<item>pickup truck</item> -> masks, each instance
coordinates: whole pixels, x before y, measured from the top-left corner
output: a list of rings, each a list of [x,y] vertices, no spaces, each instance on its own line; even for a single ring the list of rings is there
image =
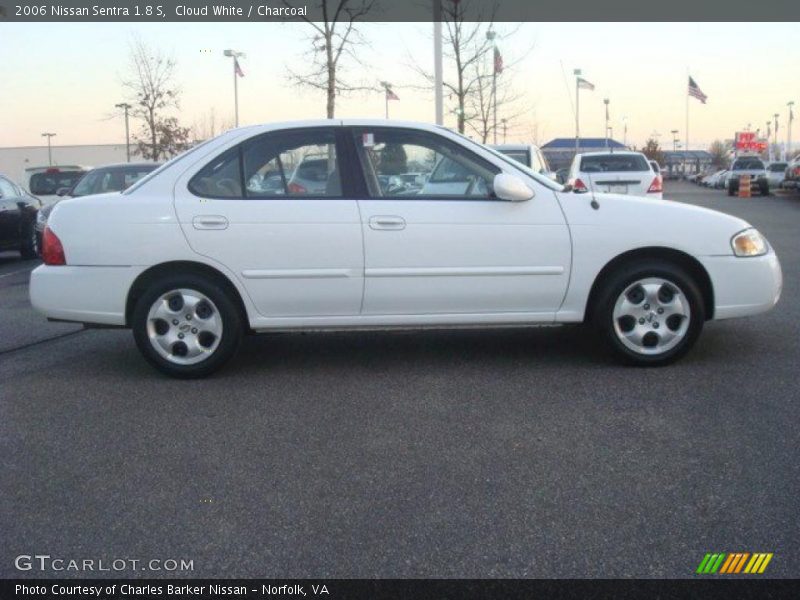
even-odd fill
[[[769,182],[764,161],[757,157],[753,157],[744,156],[735,158],[729,171],[726,176],[726,186],[729,197],[738,194],[740,181],[741,176],[749,175],[751,183],[751,192],[758,192],[763,196],[769,195]]]

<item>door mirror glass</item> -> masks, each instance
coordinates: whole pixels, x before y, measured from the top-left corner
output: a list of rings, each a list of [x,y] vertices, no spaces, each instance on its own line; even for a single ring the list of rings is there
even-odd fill
[[[527,201],[534,197],[534,191],[520,178],[514,175],[503,173],[499,173],[494,178],[493,184],[494,192],[497,198],[508,201],[515,202]]]

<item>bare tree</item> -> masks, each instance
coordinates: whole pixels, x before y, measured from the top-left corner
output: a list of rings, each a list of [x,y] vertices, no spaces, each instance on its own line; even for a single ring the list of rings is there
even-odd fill
[[[345,81],[341,75],[342,59],[345,54],[360,64],[360,59],[353,50],[354,46],[364,45],[365,41],[356,28],[356,23],[367,15],[373,8],[375,0],[318,0],[323,17],[323,22],[314,22],[305,17],[303,18],[316,32],[311,38],[312,50],[312,63],[309,69],[301,73],[289,70],[289,77],[295,84],[326,92],[326,118],[334,118],[336,98],[338,94],[357,90],[373,90],[373,87],[352,84]],[[292,3],[284,0],[285,6],[292,7]]]
[[[178,109],[180,92],[174,80],[176,61],[158,49],[149,48],[140,38],[136,38],[131,42],[129,76],[123,83],[132,96],[134,106],[132,116],[143,121],[140,133],[134,133],[133,140],[137,147],[137,152],[147,159],[155,161],[183,150],[188,144],[189,129],[180,126],[176,118],[168,114],[170,110]]]
[[[494,81],[493,67],[488,69],[485,61],[476,61],[470,73],[471,91],[467,96],[463,123],[479,137],[485,145],[495,133],[495,127],[513,127],[515,122],[524,112],[516,103],[522,98],[521,94],[514,90],[509,77],[499,77]],[[494,122],[495,106],[497,111],[501,113],[504,120],[499,123]]]
[[[456,115],[458,132],[465,134],[468,127],[485,141],[494,130],[493,115],[494,98],[491,94],[494,40],[486,34],[493,29],[499,4],[496,0],[489,2],[485,0],[442,0],[442,8],[444,57],[448,63],[442,85],[455,105],[452,112]],[[511,104],[520,97],[511,92],[509,77],[498,76],[497,104]],[[426,80],[428,90],[435,84],[433,73],[421,68],[415,60],[411,66],[414,71]],[[503,68],[504,74],[519,61],[515,61],[510,64],[506,63]],[[506,116],[507,122],[518,115]],[[501,37],[508,37],[512,32]]]
[[[191,128],[191,136],[193,141],[197,142],[210,139],[230,129],[234,128],[234,123],[233,119],[227,118],[218,118],[215,110],[213,107],[194,122]]]
[[[727,163],[729,152],[728,148],[721,140],[715,140],[709,148],[709,152],[712,158],[712,163],[714,166],[721,167]]]

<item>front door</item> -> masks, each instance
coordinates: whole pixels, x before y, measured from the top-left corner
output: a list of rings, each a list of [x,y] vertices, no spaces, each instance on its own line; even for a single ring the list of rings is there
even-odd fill
[[[364,315],[449,315],[515,313],[539,313],[538,321],[552,319],[565,294],[569,276],[571,247],[568,229],[553,190],[540,185],[533,200],[515,203],[498,200],[492,195],[492,181],[499,168],[450,139],[435,133],[401,128],[370,127],[351,130],[365,175],[369,197],[360,201],[365,253]]]
[[[278,131],[262,134],[227,150],[194,174],[189,174],[175,186],[175,204],[180,223],[193,250],[224,265],[233,272],[247,291],[259,312],[266,317],[308,317],[359,314],[363,290],[363,250],[358,207],[340,173],[335,126]]]

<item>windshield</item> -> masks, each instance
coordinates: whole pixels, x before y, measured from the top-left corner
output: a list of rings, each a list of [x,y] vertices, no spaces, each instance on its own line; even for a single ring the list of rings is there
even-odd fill
[[[762,161],[757,159],[737,159],[734,163],[731,170],[760,170],[764,169],[764,165]]]
[[[534,171],[528,167],[512,159],[500,152],[492,148],[480,144],[457,132],[452,132],[459,136],[463,141],[488,152],[506,164],[534,179],[539,183],[553,190],[559,191],[563,191],[564,186],[556,181]]]
[[[581,160],[580,171],[585,173],[602,172],[632,172],[649,171],[651,168],[644,156],[635,154],[606,154],[608,155],[584,156]]]
[[[30,192],[35,195],[55,195],[59,189],[64,188],[71,189],[75,184],[83,175],[84,171],[68,171],[64,172],[46,172],[33,174],[30,179],[29,186]]]
[[[95,169],[82,178],[72,191],[71,195],[77,197],[112,192],[119,192],[126,189],[149,173],[156,169],[158,164],[147,165],[115,167]]]

